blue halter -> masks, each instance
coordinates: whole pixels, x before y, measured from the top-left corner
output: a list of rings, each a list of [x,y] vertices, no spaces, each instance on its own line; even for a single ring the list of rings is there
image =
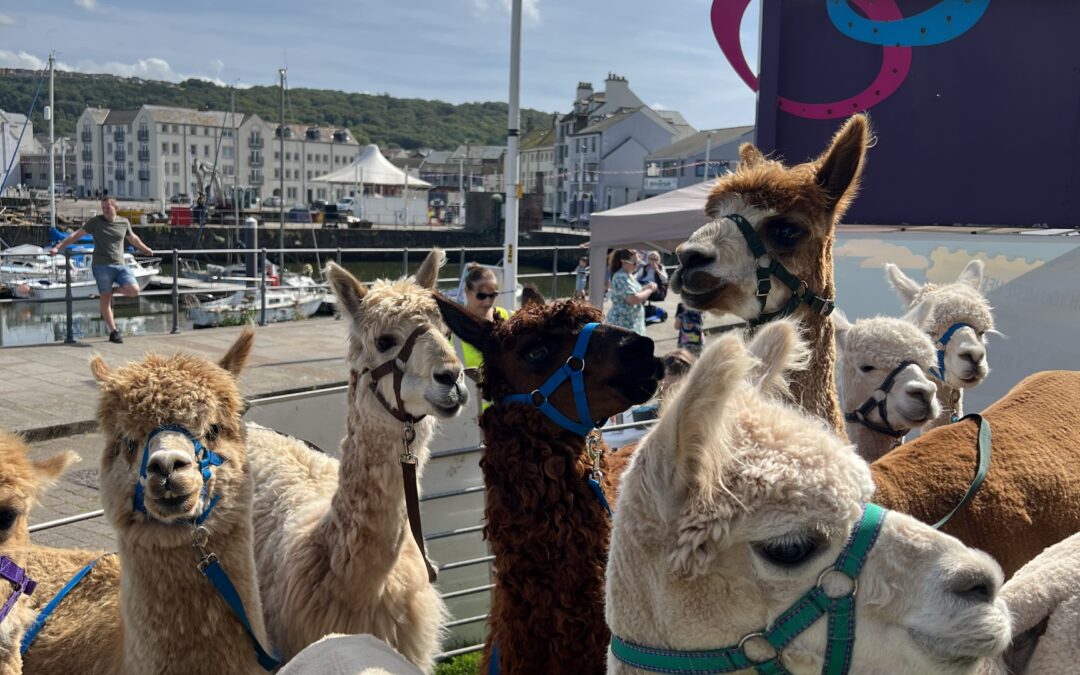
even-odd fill
[[[940,347],[937,351],[937,355],[938,365],[937,369],[931,368],[929,372],[939,380],[945,383],[945,350],[954,333],[963,328],[972,328],[974,331],[974,327],[966,323],[955,323],[949,327],[937,342]]]
[[[586,396],[583,374],[585,367],[585,356],[592,333],[600,325],[596,321],[585,325],[578,336],[573,352],[564,364],[539,388],[528,394],[511,394],[503,397],[502,403],[521,403],[534,406],[558,426],[585,437],[599,425],[591,418]],[[569,379],[571,384],[574,401],[579,421],[573,421],[561,413],[550,403],[549,398],[559,386]]]
[[[144,503],[145,482],[148,476],[149,447],[152,440],[161,433],[168,431],[179,433],[184,435],[193,443],[203,481],[203,486],[200,498],[205,504],[208,488],[208,482],[211,477],[211,467],[221,466],[223,459],[209,448],[203,445],[201,441],[188,430],[178,425],[168,424],[157,427],[149,436],[144,447],[140,468],[140,476],[135,488],[133,507],[135,511],[147,514]],[[195,520],[195,525],[201,525],[210,514],[218,499],[216,494],[203,511]]]

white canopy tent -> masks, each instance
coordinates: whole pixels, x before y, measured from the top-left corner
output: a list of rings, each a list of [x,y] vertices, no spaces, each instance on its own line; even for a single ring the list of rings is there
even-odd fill
[[[406,177],[406,172],[397,167],[384,157],[376,144],[366,145],[358,158],[349,165],[324,175],[313,178],[311,182],[319,182],[335,184],[374,185],[406,186],[410,189],[431,189],[432,184],[412,176]]]
[[[613,248],[651,248],[670,252],[707,221],[703,207],[716,182],[714,179],[623,206],[592,214],[589,262],[592,272],[590,276],[589,301],[597,307],[602,307],[606,278],[605,270],[607,250]]]

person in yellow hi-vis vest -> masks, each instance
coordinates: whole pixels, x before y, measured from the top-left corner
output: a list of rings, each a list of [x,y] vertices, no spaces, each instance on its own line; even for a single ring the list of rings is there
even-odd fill
[[[475,316],[493,322],[497,316],[502,320],[508,319],[510,314],[506,309],[496,306],[496,300],[499,294],[497,278],[493,270],[473,261],[467,264],[464,280],[464,293],[466,309]],[[452,343],[469,376],[475,380],[483,361],[482,354],[472,345],[456,336],[452,337]],[[482,400],[477,396],[480,405],[478,414],[491,405],[490,401]]]

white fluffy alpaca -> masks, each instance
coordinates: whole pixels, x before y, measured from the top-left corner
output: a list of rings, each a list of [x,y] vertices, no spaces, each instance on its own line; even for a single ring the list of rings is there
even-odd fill
[[[830,596],[851,592],[851,582],[821,574],[833,566],[874,491],[867,463],[821,421],[764,393],[747,378],[755,362],[738,336],[728,334],[710,345],[652,432],[644,439],[622,481],[607,571],[607,620],[614,635],[626,643],[665,650],[714,650],[733,645],[767,627],[819,582]],[[1000,568],[989,557],[905,515],[889,511],[865,560],[854,597],[856,622],[850,673],[901,673],[947,675],[973,672],[981,659],[1000,655],[1010,638],[1008,612],[998,593],[1002,579]],[[776,657],[792,674],[820,673],[826,642],[826,620],[822,617],[788,643]],[[763,661],[773,656],[759,638],[748,638],[743,655]],[[612,653],[609,658],[610,673],[649,672],[635,669]]]
[[[860,319],[852,325],[838,309],[832,316],[838,354],[838,372],[848,437],[867,461],[874,461],[900,443],[905,435],[913,429],[924,427],[938,417],[941,409],[936,397],[937,387],[927,374],[934,363],[934,345],[917,324],[929,307],[922,304],[906,318],[878,317]]]

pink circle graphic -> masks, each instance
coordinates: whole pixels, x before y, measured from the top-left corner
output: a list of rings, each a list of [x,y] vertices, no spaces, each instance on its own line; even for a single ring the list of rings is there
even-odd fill
[[[875,79],[862,91],[851,97],[834,102],[822,103],[800,102],[778,95],[778,106],[783,111],[796,116],[811,119],[831,119],[842,118],[870,108],[886,99],[900,87],[910,70],[912,55],[911,47],[893,47],[883,47],[882,65]],[[755,92],[759,89],[758,79],[750,69],[743,54],[739,32],[741,21],[750,0],[714,0],[711,10],[711,22],[715,38],[730,64],[743,81]],[[899,21],[903,16],[893,0],[851,0],[873,21]]]

